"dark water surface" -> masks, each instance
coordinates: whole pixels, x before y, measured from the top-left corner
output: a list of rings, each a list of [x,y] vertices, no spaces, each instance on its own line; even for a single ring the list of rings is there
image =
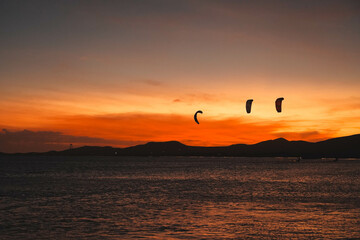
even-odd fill
[[[0,239],[193,239],[245,239],[334,238],[360,238],[360,160],[351,160],[335,162],[320,160],[304,160],[299,163],[273,158],[216,158],[182,157],[27,157],[1,156],[0,161]]]

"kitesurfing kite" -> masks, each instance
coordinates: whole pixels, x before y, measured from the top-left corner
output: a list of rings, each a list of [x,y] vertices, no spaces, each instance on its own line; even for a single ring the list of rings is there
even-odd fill
[[[253,99],[249,99],[248,101],[247,99],[246,106],[246,111],[248,114],[251,113],[251,110]]]
[[[199,113],[202,114],[204,113],[200,110],[199,110],[195,113],[194,118],[195,121],[198,125],[199,123],[197,117],[198,112]]]
[[[282,110],[282,101],[285,99],[282,97],[277,99],[276,98],[275,104],[277,112],[281,112]]]

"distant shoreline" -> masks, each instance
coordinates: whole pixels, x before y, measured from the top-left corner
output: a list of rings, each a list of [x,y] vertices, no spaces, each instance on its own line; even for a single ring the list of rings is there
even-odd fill
[[[60,151],[37,152],[23,153],[0,153],[0,155],[36,155],[59,156],[193,156],[216,157],[280,157],[304,159],[311,159],[332,158],[335,160],[341,158],[360,158],[360,134],[355,135],[330,139],[314,143],[303,141],[289,141],[283,138],[279,138],[274,140],[270,140],[250,145],[246,144],[241,144],[219,147],[212,147],[190,146],[184,144],[177,141],[161,142],[151,142],[144,144],[125,148],[121,148],[92,146],[87,146]]]

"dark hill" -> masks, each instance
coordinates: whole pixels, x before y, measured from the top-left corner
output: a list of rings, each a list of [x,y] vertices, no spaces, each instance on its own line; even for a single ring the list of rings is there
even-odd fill
[[[126,148],[98,147],[94,146],[88,146],[62,151],[54,151],[43,153],[26,153],[29,154],[56,155],[95,155],[112,156],[116,155],[121,156],[220,156],[269,157],[281,156],[288,157],[320,158],[323,157],[360,157],[360,135],[351,135],[353,136],[342,137],[330,139],[314,143],[303,141],[289,141],[283,138],[279,138],[274,140],[270,140],[251,145],[243,144],[239,144],[221,147],[206,147],[188,146],[176,141],[162,142],[151,142],[141,145],[134,146]]]
[[[141,145],[126,148],[119,150],[119,154],[124,155],[135,155],[140,156],[161,155],[180,155],[187,150],[188,146],[176,141],[171,141],[167,142],[151,142]]]
[[[318,142],[311,146],[312,147],[308,149],[308,154],[314,156],[337,157],[351,157],[355,156],[359,157],[360,155],[360,135],[359,134],[357,135],[348,136],[330,139],[323,141]]]

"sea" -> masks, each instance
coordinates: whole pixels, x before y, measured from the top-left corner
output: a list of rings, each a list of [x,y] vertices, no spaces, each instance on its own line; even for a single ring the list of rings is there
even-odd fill
[[[0,240],[11,239],[360,239],[360,159],[303,159],[299,162],[289,158],[194,157],[109,157],[93,156],[89,157],[37,156],[0,156]]]

